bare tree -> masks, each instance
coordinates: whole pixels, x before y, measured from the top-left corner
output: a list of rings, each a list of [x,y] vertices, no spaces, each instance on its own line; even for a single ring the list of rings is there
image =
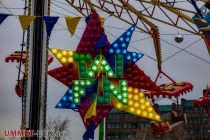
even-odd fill
[[[69,140],[70,138],[70,120],[67,118],[66,118],[62,120],[60,116],[59,117],[51,118],[50,117],[47,123],[47,129],[46,127],[47,131],[53,132],[52,133],[56,136],[53,136],[49,135],[48,138],[50,140],[52,139],[57,140],[67,140],[67,139]],[[59,133],[64,135],[62,136],[55,135]]]

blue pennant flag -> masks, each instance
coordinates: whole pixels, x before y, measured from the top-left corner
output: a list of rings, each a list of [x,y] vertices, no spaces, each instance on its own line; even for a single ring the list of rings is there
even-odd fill
[[[9,15],[10,14],[6,14],[0,13],[0,25]]]
[[[96,43],[95,49],[103,48],[107,47],[108,43],[107,45],[107,41],[105,33],[102,33],[101,37],[99,39]]]
[[[55,17],[45,16],[43,18],[45,22],[46,26],[46,29],[48,37],[50,37],[52,30],[54,26],[58,20],[59,17]]]
[[[62,98],[58,103],[55,108],[68,109],[78,109],[78,105],[76,105],[73,101],[73,90],[72,89],[68,89],[64,96]]]
[[[95,139],[94,138],[94,123],[91,123],[89,127],[87,129],[83,136],[83,140]]]

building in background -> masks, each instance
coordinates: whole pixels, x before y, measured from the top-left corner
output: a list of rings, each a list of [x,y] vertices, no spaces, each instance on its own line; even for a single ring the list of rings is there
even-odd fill
[[[185,113],[187,117],[187,123],[184,123],[176,127],[169,132],[161,135],[153,134],[153,132],[150,126],[150,120],[142,118],[117,110],[112,110],[109,116],[107,117],[106,122],[106,140],[123,140],[127,139],[132,140],[166,140],[205,140],[210,139],[208,136],[208,130],[210,130],[210,119],[209,119],[207,114],[203,109],[195,108],[191,107],[194,100],[191,100],[181,99],[181,105],[179,105],[181,112]],[[159,113],[164,116],[165,114],[169,114],[172,110],[176,110],[177,106],[174,104],[170,105],[160,105],[158,108]]]

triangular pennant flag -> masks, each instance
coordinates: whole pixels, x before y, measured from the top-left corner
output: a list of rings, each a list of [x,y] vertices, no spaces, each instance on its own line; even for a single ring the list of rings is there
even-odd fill
[[[23,31],[27,29],[31,22],[35,20],[34,19],[37,17],[35,16],[19,16],[19,20],[22,27]]]
[[[74,104],[73,101],[73,90],[72,89],[68,89],[64,96],[62,98],[58,103],[55,108],[68,109],[77,109],[78,107],[78,105]]]
[[[97,100],[95,100],[90,107],[87,112],[84,118],[84,122],[86,122],[86,119],[88,119],[94,116],[96,116],[96,110]]]
[[[0,13],[0,25],[9,15],[10,14],[6,14]]]
[[[67,26],[69,31],[71,34],[73,36],[75,32],[77,26],[81,18],[82,17],[73,17],[67,16],[66,18],[65,16]]]
[[[58,20],[59,17],[55,17],[45,16],[43,18],[45,22],[46,26],[46,29],[48,37],[50,37],[52,30],[54,26]]]
[[[94,138],[94,131],[95,127],[94,129],[94,123],[91,123],[89,127],[87,129],[83,136],[83,140],[95,139]]]

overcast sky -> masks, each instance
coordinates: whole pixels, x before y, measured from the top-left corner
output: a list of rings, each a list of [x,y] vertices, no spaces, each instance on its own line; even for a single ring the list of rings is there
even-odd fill
[[[20,46],[22,35],[22,30],[17,17],[8,17],[0,26],[0,79],[1,77],[0,86],[0,130],[11,129],[20,129],[21,113],[21,99],[15,94],[15,88],[17,77],[17,69],[16,67],[17,63],[4,63],[4,58],[16,50],[20,50]],[[202,90],[209,84],[210,86],[210,64],[199,59],[185,52],[182,52],[162,64],[163,71],[177,81],[186,81],[190,82],[194,85],[194,89],[195,90],[181,97],[188,99],[194,99],[202,96]],[[53,117],[61,115],[63,118],[68,117],[71,121],[71,128],[72,140],[80,140],[85,130],[81,120],[79,114],[69,110],[60,110],[53,108],[64,94],[68,88],[49,76],[48,81],[48,117]],[[66,27],[63,15],[52,12],[50,15],[61,16],[52,33],[50,40],[50,48],[69,49],[75,50],[77,46],[86,24],[83,18],[81,21],[76,32],[76,36],[72,37],[66,29]],[[163,59],[165,59],[180,50],[165,42],[165,40],[176,46],[183,48],[200,39],[200,37],[193,35],[184,35],[184,41],[178,45],[174,40],[175,33],[177,33],[177,29],[155,22],[159,27],[161,35],[161,43]],[[133,35],[129,49],[137,48],[142,52],[154,58],[155,58],[155,52],[153,43],[151,38],[147,35],[136,31]],[[125,29],[129,28],[130,26],[110,16],[105,22],[105,28],[109,41],[112,42],[123,33]],[[155,77],[157,74],[157,62],[146,56],[137,63],[142,70],[154,81]],[[203,40],[200,41],[188,48],[187,51],[197,55],[210,62],[210,58],[209,56]],[[4,0],[0,0],[3,3],[8,7],[15,8],[22,8],[24,3],[20,0],[12,0],[8,1]],[[53,5],[51,10],[62,13],[65,15],[74,16],[70,13],[59,8]],[[55,58],[53,62],[48,69],[52,69],[61,66]],[[12,9],[11,11],[16,15],[20,15],[23,14],[23,10]],[[159,83],[168,82],[168,80],[164,77],[160,79]],[[171,103],[171,100],[164,100],[159,104],[166,104]],[[0,13],[8,13],[10,14],[8,10],[0,8]],[[109,15],[99,12],[101,16],[107,17]],[[71,11],[76,12],[73,8],[65,6]],[[122,29],[117,29],[111,28],[108,26],[124,28]],[[182,34],[190,34],[181,30],[178,30]],[[163,35],[169,33],[174,35]],[[188,8],[192,8],[190,4]],[[140,41],[135,40],[145,39]],[[0,7],[3,7],[1,3]],[[59,29],[65,29],[63,30],[57,30]]]

